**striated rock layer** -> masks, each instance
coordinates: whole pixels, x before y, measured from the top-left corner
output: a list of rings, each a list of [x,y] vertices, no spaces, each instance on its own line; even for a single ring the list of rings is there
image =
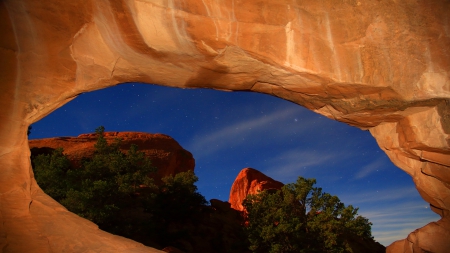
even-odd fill
[[[284,184],[269,177],[257,170],[252,168],[245,168],[240,171],[232,185],[230,192],[229,201],[228,201],[233,209],[240,211],[244,211],[244,208],[242,204],[247,195],[252,194],[256,194],[260,191],[273,189],[278,190],[282,188]]]
[[[27,127],[82,93],[127,82],[143,82],[183,88],[203,87],[224,90],[240,90],[266,93],[291,101],[330,118],[370,131],[379,144],[394,163],[412,177],[420,194],[442,218],[410,234],[408,238],[393,245],[400,252],[449,252],[450,166],[450,1],[440,0],[373,1],[369,0],[317,1],[268,0],[230,1],[204,0],[51,0],[43,1],[21,0],[0,1],[0,28],[2,35],[0,42],[0,177],[0,250],[7,252],[145,252],[153,250],[102,232],[66,211],[40,190],[33,179],[26,133]]]
[[[165,176],[174,175],[181,172],[194,171],[195,161],[191,153],[180,146],[172,137],[162,134],[154,134],[138,132],[105,132],[104,136],[108,143],[112,142],[117,138],[121,139],[121,143],[120,148],[122,152],[126,152],[132,144],[138,145],[138,150],[142,152],[151,159],[152,163],[158,170],[154,179],[159,180]],[[95,134],[83,134],[76,137],[62,137],[42,139],[30,140],[29,145],[32,153],[40,153],[39,149],[48,148],[56,149],[60,147],[64,149],[64,154],[68,157],[70,161],[76,164],[84,157],[91,157],[94,152],[94,148],[97,138]]]

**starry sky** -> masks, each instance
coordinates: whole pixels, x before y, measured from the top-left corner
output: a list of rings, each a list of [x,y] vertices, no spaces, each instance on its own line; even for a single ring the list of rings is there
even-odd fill
[[[196,161],[195,173],[199,178],[197,185],[200,192],[208,200],[213,198],[227,201],[232,183],[240,170],[246,167],[252,167],[283,183],[294,183],[298,176],[317,179],[317,185],[330,194],[337,195],[343,203],[359,207],[359,214],[368,218],[373,223],[372,233],[376,240],[386,246],[396,240],[405,238],[409,232],[439,218],[417,192],[410,176],[392,164],[370,133],[324,117],[290,102],[264,94],[245,92],[227,92],[203,89],[182,89],[131,83],[83,94],[34,124],[29,139],[35,139],[64,136],[76,136],[80,134],[93,132],[99,126],[103,125],[107,131],[134,131],[166,134],[171,136],[192,153]]]

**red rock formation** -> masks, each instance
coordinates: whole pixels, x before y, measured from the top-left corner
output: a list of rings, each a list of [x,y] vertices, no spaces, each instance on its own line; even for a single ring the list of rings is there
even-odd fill
[[[280,189],[284,184],[269,177],[257,170],[252,168],[246,168],[240,171],[232,185],[230,193],[229,202],[232,208],[239,211],[243,211],[245,209],[242,205],[243,200],[250,194],[255,194],[260,191],[272,189]]]
[[[393,162],[412,177],[420,194],[442,218],[438,223],[443,230],[450,231],[450,192],[448,171],[450,167],[450,52],[450,2],[441,0],[372,1],[368,0],[325,1],[308,0],[302,1],[280,0],[252,1],[170,0],[166,1],[106,0],[6,0],[0,2],[0,89],[0,248],[7,247],[9,252],[60,252],[72,242],[87,251],[101,248],[103,252],[116,252],[118,245],[126,245],[120,251],[129,253],[136,244],[117,239],[110,241],[110,235],[85,230],[79,217],[71,216],[74,226],[65,225],[66,214],[51,211],[54,204],[46,195],[40,194],[31,172],[26,132],[28,126],[82,93],[128,82],[140,82],[187,88],[199,87],[226,90],[242,90],[266,93],[291,101],[330,118],[370,131],[381,147]],[[429,243],[413,235],[402,243],[431,252],[450,252],[450,242],[433,223],[423,229]],[[51,232],[56,228],[81,232],[87,237],[55,236]]]
[[[105,139],[110,143],[117,138],[122,139],[120,147],[123,152],[126,152],[132,144],[138,145],[138,150],[144,152],[151,160],[153,165],[158,168],[156,179],[160,179],[165,176],[172,175],[180,172],[193,171],[195,166],[195,161],[191,153],[183,148],[171,137],[163,134],[155,134],[136,132],[105,132]],[[64,149],[64,152],[72,162],[78,161],[82,158],[92,156],[94,149],[94,145],[97,139],[95,134],[82,134],[77,137],[62,137],[42,139],[30,140],[29,143],[30,149],[47,147],[55,149],[60,147]]]

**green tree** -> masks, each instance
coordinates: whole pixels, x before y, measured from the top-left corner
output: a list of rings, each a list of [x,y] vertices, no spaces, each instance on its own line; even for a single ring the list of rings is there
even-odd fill
[[[125,210],[136,208],[141,205],[142,197],[142,193],[148,188],[154,187],[153,180],[148,176],[156,170],[151,164],[151,161],[141,152],[137,151],[137,145],[132,145],[126,154],[119,149],[120,145],[120,139],[117,139],[109,145],[104,137],[104,127],[96,128],[97,140],[93,157],[83,161],[81,167],[68,170],[66,175],[67,179],[68,189],[66,196],[61,202],[65,207],[81,216],[86,218],[98,224],[100,228],[104,229],[110,232],[121,233],[123,229],[120,218]]]
[[[162,179],[163,183],[159,190],[159,193],[156,198],[156,201],[161,207],[162,212],[157,215],[165,220],[169,220],[177,222],[182,222],[192,218],[197,213],[201,207],[207,204],[206,198],[199,193],[196,185],[195,184],[198,180],[198,178],[193,171],[188,171],[179,173],[174,176],[167,176]]]
[[[96,223],[103,229],[109,232],[125,235],[130,231],[128,214],[137,210],[142,210],[142,203],[153,196],[152,189],[156,188],[150,176],[157,169],[152,166],[150,159],[138,151],[136,145],[132,145],[126,154],[120,151],[120,138],[109,145],[104,137],[104,127],[96,128],[97,140],[93,157],[83,159],[80,167],[72,168],[69,161],[64,155],[62,149],[57,149],[50,155],[39,155],[33,158],[33,165],[37,182],[44,191],[71,211]]]
[[[83,158],[79,167],[73,168],[61,149],[54,150],[51,154],[31,156],[37,182],[44,191],[62,204],[69,210],[98,224],[101,229],[139,241],[147,245],[157,247],[170,245],[185,248],[185,242],[191,240],[198,223],[202,218],[202,213],[207,204],[205,198],[199,193],[195,184],[199,178],[191,171],[185,172],[163,178],[161,183],[156,186],[150,176],[155,170],[149,159],[132,144],[127,153],[121,152],[119,138],[109,144],[104,137],[104,127],[96,128],[97,140],[94,146],[94,155],[89,158]]]
[[[66,174],[70,167],[70,163],[66,156],[63,153],[63,148],[55,149],[51,154],[42,154],[37,156],[32,159],[32,162],[34,170],[34,176],[36,180],[40,186],[45,192],[56,200],[60,201],[65,198],[67,190],[67,186],[65,180]]]
[[[250,195],[245,199],[243,204],[247,212],[248,224],[246,229],[251,251],[256,252],[285,253],[292,252],[353,252],[348,239],[355,236],[367,239],[372,239],[371,232],[371,223],[365,218],[357,215],[358,208],[344,205],[337,196],[333,196],[327,193],[323,193],[321,188],[314,187],[316,180],[299,177],[296,183],[286,185],[280,190],[273,192],[263,191],[255,195]]]
[[[179,241],[188,241],[194,230],[202,218],[202,213],[204,208],[208,203],[204,197],[199,193],[195,184],[199,179],[192,170],[185,172],[181,172],[173,176],[171,175],[163,178],[162,183],[155,194],[155,197],[146,203],[144,211],[152,215],[153,229],[158,232],[153,234],[158,238],[159,243],[166,245],[170,245],[186,249]]]

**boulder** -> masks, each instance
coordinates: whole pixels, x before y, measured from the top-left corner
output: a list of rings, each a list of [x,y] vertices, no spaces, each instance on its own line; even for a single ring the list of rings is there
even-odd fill
[[[240,171],[232,185],[230,192],[229,202],[232,208],[239,211],[244,211],[244,208],[242,204],[243,200],[250,194],[256,194],[261,191],[266,190],[270,190],[272,189],[277,190],[281,189],[284,184],[269,177],[257,170],[252,168],[245,168]]]

